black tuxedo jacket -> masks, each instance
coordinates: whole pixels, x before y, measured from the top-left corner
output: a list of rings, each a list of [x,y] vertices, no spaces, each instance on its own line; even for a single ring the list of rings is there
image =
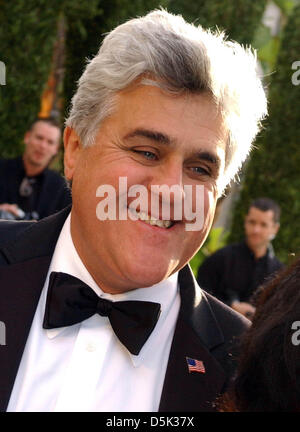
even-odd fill
[[[215,411],[213,402],[218,394],[226,390],[235,369],[235,359],[237,355],[237,342],[241,333],[247,328],[249,322],[212,296],[202,291],[197,284],[189,267],[185,266],[179,273],[181,305],[171,349],[161,397],[159,411],[168,411]],[[0,320],[4,323],[6,331],[4,345],[0,345],[0,410],[5,412],[9,400],[30,328],[57,239],[70,208],[67,208],[56,214],[37,222],[0,221]],[[186,357],[201,360],[205,367],[205,373],[188,372]]]

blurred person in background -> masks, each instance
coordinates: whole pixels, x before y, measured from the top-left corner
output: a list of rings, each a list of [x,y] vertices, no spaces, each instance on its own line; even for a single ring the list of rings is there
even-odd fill
[[[22,156],[12,159],[6,159],[0,160],[0,218],[7,219],[39,219],[50,215],[62,209],[71,203],[71,195],[64,178],[54,171],[47,168],[50,163],[57,154],[59,149],[61,134],[60,129],[56,123],[51,119],[36,119],[25,134],[24,139],[25,149]]]
[[[282,263],[276,258],[271,242],[275,237],[280,227],[280,209],[277,203],[270,199],[262,197],[252,201],[244,220],[245,240],[240,243],[229,245],[220,249],[206,259],[198,269],[197,280],[200,286],[227,304],[240,313],[250,318],[254,315],[255,308],[250,299],[257,288],[273,275],[282,267]]]

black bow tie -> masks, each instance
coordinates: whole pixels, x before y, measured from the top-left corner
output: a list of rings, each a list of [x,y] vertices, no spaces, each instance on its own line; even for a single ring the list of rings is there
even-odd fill
[[[79,279],[66,273],[51,272],[50,276],[44,317],[43,328],[48,329],[69,326],[80,322],[90,317],[96,313],[102,316],[107,316],[116,335],[122,343],[132,354],[137,355],[155,327],[160,314],[160,304],[151,302],[141,301],[126,301],[114,302],[101,298],[87,285]]]

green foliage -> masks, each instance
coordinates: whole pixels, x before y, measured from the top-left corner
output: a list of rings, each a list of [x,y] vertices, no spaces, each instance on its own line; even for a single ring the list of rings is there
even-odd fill
[[[273,74],[281,42],[283,31],[289,16],[295,6],[300,3],[300,0],[274,0],[274,3],[281,9],[281,16],[279,26],[275,35],[272,35],[270,28],[266,26],[263,22],[260,22],[257,27],[252,44],[257,49],[258,59],[263,69],[265,80],[265,85],[268,86],[270,81],[269,77]]]
[[[13,156],[19,152],[23,136],[29,124],[38,114],[40,103],[40,97],[48,76],[52,55],[52,49],[56,34],[56,23],[58,18],[59,0],[54,0],[50,9],[46,0],[28,0],[13,2],[3,2],[0,9],[0,60],[6,64],[6,86],[0,86],[0,157],[7,156]]]
[[[26,0],[20,0],[16,1],[1,1],[0,6],[0,60],[6,64],[6,86],[0,86],[0,157],[11,157],[21,153],[23,137],[29,125],[37,116],[40,109],[40,100],[50,72],[53,53],[53,48],[57,35],[57,25],[59,17],[67,11],[69,16],[80,30],[81,16],[92,16],[96,13],[98,1],[90,0],[88,3],[76,0]]]
[[[185,0],[170,0],[168,6],[168,11],[181,14],[190,22],[194,22],[201,25],[205,28],[218,28],[225,31],[229,38],[244,44],[248,44],[252,42],[255,30],[260,21],[266,5],[267,0],[254,1],[252,0],[199,0],[196,2],[188,2]]]
[[[289,15],[292,10],[297,3],[299,4],[299,0],[273,0],[276,5],[281,9],[284,14]]]
[[[277,59],[279,49],[280,45],[280,35],[272,36],[270,29],[262,23],[258,26],[252,44],[257,50],[258,54],[258,58],[264,71],[264,74],[270,74],[274,69]]]
[[[204,244],[195,256],[191,260],[189,263],[195,276],[197,276],[198,268],[207,257],[221,248],[226,245],[226,243],[229,233],[224,231],[223,227],[219,227],[215,228],[212,228]]]
[[[300,120],[299,116],[300,84],[296,85],[292,81],[292,76],[296,71],[292,69],[292,65],[295,61],[299,61],[300,23],[300,5],[293,10],[284,32],[275,72],[271,84],[269,94],[269,118],[255,144],[258,149],[254,152],[247,166],[240,197],[237,203],[233,220],[233,229],[228,241],[235,241],[241,239],[243,227],[243,217],[247,210],[250,200],[259,196],[268,196],[278,202],[282,209],[281,228],[274,242],[274,246],[277,254],[283,262],[288,263],[290,253],[300,254],[300,221],[299,217],[300,211],[300,177],[299,173],[300,161]]]

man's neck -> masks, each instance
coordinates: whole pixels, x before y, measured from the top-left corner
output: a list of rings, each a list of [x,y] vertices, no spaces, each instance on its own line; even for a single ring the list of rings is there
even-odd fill
[[[27,177],[31,177],[39,175],[45,168],[41,168],[40,166],[31,164],[24,156],[23,159],[23,163],[25,171]]]

